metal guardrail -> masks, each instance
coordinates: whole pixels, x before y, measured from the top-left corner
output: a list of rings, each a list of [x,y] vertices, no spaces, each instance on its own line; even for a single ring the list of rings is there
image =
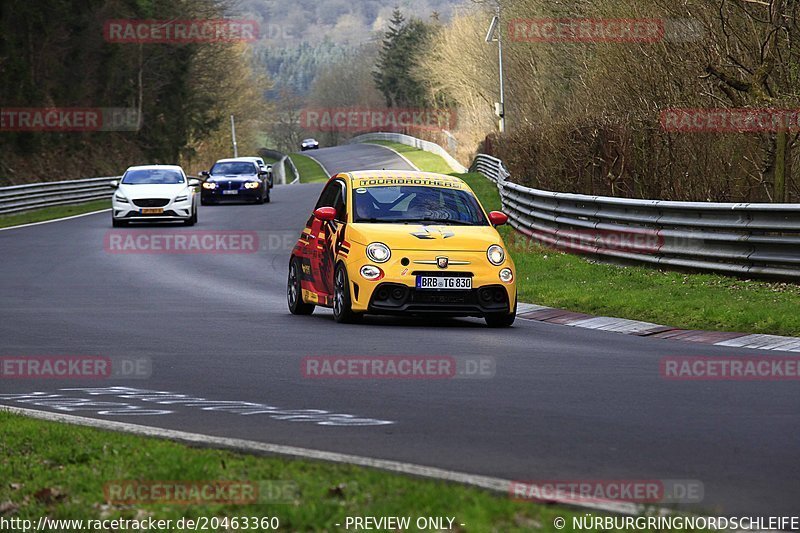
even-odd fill
[[[101,177],[77,180],[53,182],[13,186],[0,188],[0,214],[9,214],[46,207],[73,204],[77,204],[104,199],[110,199],[114,191],[109,185],[110,181],[120,177]]]
[[[292,184],[299,183],[300,179],[300,175],[292,159],[287,156],[282,160],[284,164],[284,168],[289,170],[288,176],[292,177],[292,181],[287,183]]]
[[[437,144],[432,142],[423,140],[407,135],[395,133],[381,133],[370,133],[358,136],[349,141],[350,144],[358,143],[362,143],[366,141],[386,141],[395,142],[414,147],[421,150],[433,153],[442,157],[455,172],[464,173],[468,170],[462,165],[443,148]]]
[[[470,167],[497,183],[505,210],[513,227],[532,240],[573,253],[603,256],[642,263],[720,272],[743,276],[775,277],[795,280],[800,279],[800,204],[763,204],[684,202],[630,199],[544,191],[522,186],[508,181],[509,175],[499,159],[480,154]]]

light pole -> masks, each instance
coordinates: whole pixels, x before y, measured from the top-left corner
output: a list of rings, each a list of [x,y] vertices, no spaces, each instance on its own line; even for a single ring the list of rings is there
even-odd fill
[[[498,46],[499,73],[500,93],[500,102],[496,104],[495,112],[499,119],[499,129],[500,133],[504,133],[506,128],[505,121],[505,97],[504,76],[503,59],[502,36],[500,25],[501,20],[500,15],[500,7],[498,3],[495,16],[493,18],[487,34],[486,43],[497,42]]]
[[[233,114],[230,116],[231,122],[232,140],[233,144],[234,158],[238,158],[238,146],[236,138],[235,123],[234,115]]]

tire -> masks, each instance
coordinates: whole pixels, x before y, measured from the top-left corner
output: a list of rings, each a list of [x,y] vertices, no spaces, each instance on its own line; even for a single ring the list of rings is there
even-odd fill
[[[271,199],[270,196],[270,192],[268,188],[265,197],[263,203],[270,203]]]
[[[112,227],[116,228],[125,227],[128,225],[128,222],[126,221],[119,220],[112,217]]]
[[[485,316],[485,320],[488,327],[493,328],[505,328],[510,327],[514,324],[517,312],[517,304],[515,300],[515,306],[513,310],[510,314],[504,313],[494,313]]]
[[[345,268],[341,264],[336,267],[334,278],[334,319],[339,323],[355,323],[360,321],[363,315],[352,311],[352,303],[348,276]]]
[[[303,270],[299,258],[293,257],[290,263],[287,285],[287,301],[290,312],[295,315],[311,315],[315,309],[315,305],[303,302],[302,297],[302,291],[300,279],[300,272]]]
[[[192,216],[187,220],[183,222],[185,226],[193,226],[197,223],[198,219],[198,213],[196,207],[195,209],[194,207]]]

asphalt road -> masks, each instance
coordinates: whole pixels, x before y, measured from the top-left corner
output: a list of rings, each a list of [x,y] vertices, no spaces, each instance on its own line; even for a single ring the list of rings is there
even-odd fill
[[[415,170],[413,166],[402,158],[398,157],[395,152],[383,146],[372,144],[356,144],[342,147],[323,148],[304,152],[304,154],[318,161],[330,176],[347,171],[364,169],[389,170]]]
[[[367,318],[362,325],[336,325],[327,309],[308,317],[290,316],[284,299],[289,248],[305,223],[323,185],[276,186],[271,204],[202,207],[198,227],[164,226],[120,230],[145,235],[230,230],[257,232],[260,250],[247,254],[123,254],[110,248],[110,213],[104,213],[43,225],[0,231],[0,356],[85,355],[148,359],[153,373],[140,379],[80,380],[0,379],[0,403],[221,436],[225,436],[396,460],[513,480],[686,479],[702,481],[705,496],[698,508],[706,512],[776,514],[797,512],[800,493],[799,443],[800,403],[796,382],[676,382],[659,377],[660,358],[684,355],[760,355],[756,352],[651,339],[524,321],[507,330],[488,330],[480,320],[454,319]],[[304,378],[300,370],[302,357],[326,355],[494,356],[497,374],[491,379],[408,380],[324,380]],[[384,163],[387,151],[357,146],[315,152],[332,172]],[[124,394],[113,386],[187,395],[207,400],[176,403],[176,397],[155,404],[158,395]],[[251,402],[239,412],[218,401]],[[47,399],[9,394],[46,393]],[[63,390],[83,387],[103,388],[92,392]],[[380,154],[373,162],[366,152]]]

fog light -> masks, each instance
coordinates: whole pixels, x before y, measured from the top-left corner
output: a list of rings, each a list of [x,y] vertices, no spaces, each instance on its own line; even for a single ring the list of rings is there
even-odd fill
[[[401,300],[403,299],[405,295],[405,291],[402,289],[398,287],[399,288],[394,288],[392,291],[392,299],[397,300]]]
[[[366,265],[361,268],[360,272],[362,277],[370,281],[375,281],[380,279],[384,277],[384,272],[379,268],[375,266],[371,265]]]
[[[513,281],[514,277],[512,270],[508,268],[504,268],[499,272],[499,276],[501,280],[505,283],[510,283]]]

